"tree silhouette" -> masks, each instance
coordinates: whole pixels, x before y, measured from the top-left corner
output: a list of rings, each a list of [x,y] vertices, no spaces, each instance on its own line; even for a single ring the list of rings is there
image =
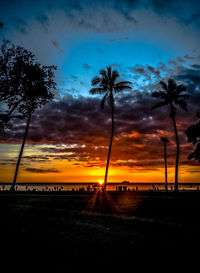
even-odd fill
[[[24,65],[31,64],[31,62],[34,58],[33,53],[29,52],[21,47],[16,47],[8,41],[4,41],[0,48],[0,94],[1,106],[0,119],[0,131],[4,131],[7,127],[8,128],[12,127],[10,121],[14,118],[18,118],[22,119],[26,117],[26,113],[22,112],[21,110],[24,103],[23,89],[22,84],[22,79],[24,76]]]
[[[125,90],[131,90],[130,84],[132,84],[131,82],[127,81],[118,81],[119,79],[119,74],[117,70],[112,70],[111,66],[110,66],[105,69],[107,70],[103,69],[99,71],[100,76],[96,76],[92,79],[91,84],[95,87],[90,90],[91,95],[92,94],[104,94],[103,98],[101,102],[101,109],[103,109],[106,100],[109,100],[111,107],[111,116],[112,122],[111,135],[108,154],[106,168],[104,182],[104,189],[106,189],[107,180],[109,164],[111,152],[114,133],[115,122],[114,119],[114,94],[117,93],[121,92]]]
[[[183,85],[177,85],[175,81],[171,79],[169,79],[167,85],[165,82],[161,81],[160,82],[162,89],[161,91],[157,91],[152,93],[153,97],[162,99],[162,101],[161,101],[152,107],[152,109],[153,109],[167,105],[169,105],[170,115],[171,120],[172,119],[173,123],[176,141],[177,150],[176,155],[175,178],[175,191],[178,191],[178,173],[179,159],[180,149],[179,140],[176,123],[175,117],[176,115],[176,106],[179,106],[186,111],[187,111],[187,106],[186,99],[188,99],[190,95],[184,94],[182,93],[186,91],[186,87]]]
[[[164,148],[164,152],[165,166],[165,188],[166,192],[168,191],[168,187],[167,172],[167,143],[169,143],[169,140],[167,138],[163,137],[162,137],[159,139],[163,142]]]
[[[11,187],[11,191],[15,189],[15,187],[18,171],[25,143],[32,114],[35,110],[53,99],[53,94],[51,89],[55,88],[54,75],[55,66],[43,66],[35,60],[35,56],[30,52],[21,47],[12,45],[10,47],[8,42],[4,42],[1,48],[1,63],[0,68],[2,73],[0,76],[0,97],[7,107],[7,113],[1,114],[2,124],[2,128],[6,127],[11,118],[27,118],[27,122],[24,136],[19,155],[14,176],[13,182]]]
[[[15,56],[15,50],[13,46],[8,41],[4,41],[0,48],[0,99],[1,103],[0,122],[0,131],[3,131],[7,128],[11,127],[11,124],[9,123],[12,118],[16,118],[16,109],[18,105],[19,100],[19,93],[17,85],[19,85],[15,71],[16,71],[14,68],[16,61],[17,56]],[[23,118],[23,116],[21,115],[17,117]]]
[[[199,162],[200,164],[200,112],[197,112],[196,116],[197,120],[197,123],[190,126],[188,128],[185,132],[187,136],[188,142],[192,143],[193,144],[195,148],[193,152],[188,156],[188,159],[191,160],[193,158]]]

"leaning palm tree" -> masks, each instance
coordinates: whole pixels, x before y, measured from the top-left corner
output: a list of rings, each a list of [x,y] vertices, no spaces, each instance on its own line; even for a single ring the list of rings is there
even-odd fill
[[[162,137],[159,139],[163,142],[164,148],[164,152],[165,166],[165,188],[166,192],[168,192],[168,188],[167,173],[167,144],[169,141],[167,138],[163,137]]]
[[[162,101],[161,101],[152,107],[152,109],[154,109],[162,106],[169,105],[170,115],[171,120],[172,119],[173,123],[176,141],[177,151],[176,156],[175,177],[175,191],[178,191],[178,171],[179,159],[180,149],[179,140],[176,123],[175,117],[176,115],[176,107],[175,105],[179,106],[186,111],[187,111],[187,104],[185,100],[189,98],[189,95],[185,94],[182,92],[186,91],[186,87],[183,85],[177,85],[175,81],[171,79],[169,79],[168,84],[164,83],[166,82],[160,81],[160,84],[163,90],[154,92],[152,94],[153,97],[162,99]]]
[[[101,109],[105,108],[104,107],[105,100],[109,100],[111,107],[111,116],[112,122],[111,135],[109,148],[106,167],[104,182],[104,189],[106,189],[107,180],[110,157],[114,133],[114,126],[115,128],[114,119],[114,94],[126,90],[131,90],[130,84],[132,84],[131,82],[127,81],[118,81],[119,79],[119,74],[117,70],[113,70],[110,66],[105,69],[107,70],[103,69],[99,71],[100,76],[96,76],[92,79],[91,84],[95,87],[90,90],[91,95],[92,94],[104,94],[103,98],[101,102]]]

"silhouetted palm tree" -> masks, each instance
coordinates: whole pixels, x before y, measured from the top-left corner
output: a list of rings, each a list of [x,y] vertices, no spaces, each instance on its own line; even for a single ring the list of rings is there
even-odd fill
[[[168,187],[167,174],[167,150],[166,146],[167,148],[167,143],[169,142],[167,138],[163,137],[162,137],[159,139],[163,142],[164,146],[164,152],[165,166],[165,188],[166,192],[168,191]]]
[[[185,100],[189,98],[189,95],[185,94],[181,94],[185,91],[186,91],[186,87],[183,85],[177,85],[175,81],[171,79],[169,79],[168,84],[164,83],[166,82],[160,81],[160,84],[163,90],[154,92],[152,94],[153,97],[162,99],[162,101],[153,106],[152,109],[163,106],[168,105],[169,105],[170,115],[171,120],[172,119],[173,123],[176,140],[177,150],[176,157],[175,178],[175,191],[178,191],[178,173],[179,157],[180,149],[179,140],[176,123],[175,117],[176,113],[176,107],[175,105],[179,106],[186,111],[187,111],[187,104]]]
[[[113,69],[109,66],[106,70],[103,69],[99,71],[100,76],[95,76],[92,80],[91,84],[96,87],[92,88],[90,91],[91,94],[104,94],[103,98],[101,102],[101,109],[105,108],[104,107],[104,104],[107,99],[109,100],[111,107],[111,113],[112,125],[110,142],[107,160],[105,175],[104,182],[104,188],[106,189],[107,180],[109,164],[111,152],[112,144],[114,133],[114,126],[115,128],[114,121],[114,94],[125,90],[131,90],[130,84],[132,84],[131,82],[127,81],[117,81],[119,78],[119,74],[117,70],[111,70]]]

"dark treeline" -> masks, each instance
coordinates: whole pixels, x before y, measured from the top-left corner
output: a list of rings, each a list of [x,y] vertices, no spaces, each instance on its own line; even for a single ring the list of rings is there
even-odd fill
[[[2,105],[0,115],[0,131],[2,132],[11,128],[13,119],[26,119],[26,127],[17,163],[11,190],[14,190],[20,163],[28,131],[32,113],[38,108],[54,99],[53,91],[56,87],[54,72],[56,68],[54,65],[50,66],[41,65],[35,58],[33,54],[22,47],[14,45],[7,41],[4,41],[0,49],[0,98]],[[118,71],[108,67],[99,71],[99,76],[94,77],[90,83],[93,87],[90,91],[91,94],[97,94],[104,95],[100,104],[102,110],[106,101],[110,103],[112,125],[111,130],[111,134],[104,180],[104,190],[106,186],[115,126],[115,94],[127,90],[132,91],[131,87],[132,83],[128,81],[119,81],[120,76]],[[178,191],[178,174],[180,147],[177,127],[176,122],[176,114],[178,106],[187,112],[187,100],[189,96],[186,92],[186,86],[177,84],[173,79],[169,79],[167,83],[160,81],[161,90],[152,93],[152,97],[160,100],[152,108],[152,110],[163,106],[167,106],[169,110],[169,116],[172,121],[176,143],[175,185],[175,191]],[[188,156],[188,160],[193,158],[200,163],[200,114],[197,112],[197,123],[191,126],[185,131],[189,142],[193,143],[194,147],[194,151]],[[166,188],[167,191],[167,161],[166,148],[167,138],[160,139],[164,143],[165,155],[165,166]]]

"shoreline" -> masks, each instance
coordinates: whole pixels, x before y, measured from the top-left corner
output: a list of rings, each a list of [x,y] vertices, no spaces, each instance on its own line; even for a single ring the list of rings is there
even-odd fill
[[[89,185],[98,184],[97,180],[96,182],[16,182],[16,185],[54,185],[86,185],[91,184]],[[131,182],[127,183],[119,182],[107,182],[107,185],[128,185],[132,186],[137,185],[165,185],[165,182]],[[179,182],[179,185],[200,185],[200,182]],[[0,185],[10,185],[13,183],[11,182],[0,182]],[[174,182],[168,182],[168,185],[174,185]]]
[[[131,196],[137,196],[156,197],[154,196],[161,197],[171,197],[175,196],[184,197],[200,196],[200,190],[179,190],[178,192],[170,191],[167,192],[163,190],[159,190],[155,191],[151,190],[147,190],[127,191],[117,191],[109,190],[105,192],[100,191],[82,191],[78,190],[74,191],[70,190],[56,191],[39,191],[34,190],[22,191],[18,190],[13,192],[11,192],[8,190],[3,190],[5,191],[0,191],[0,197],[3,196],[32,196],[30,195],[37,196],[68,196],[90,196],[99,194],[102,195],[107,195],[105,194],[116,196],[126,196],[124,195]]]

